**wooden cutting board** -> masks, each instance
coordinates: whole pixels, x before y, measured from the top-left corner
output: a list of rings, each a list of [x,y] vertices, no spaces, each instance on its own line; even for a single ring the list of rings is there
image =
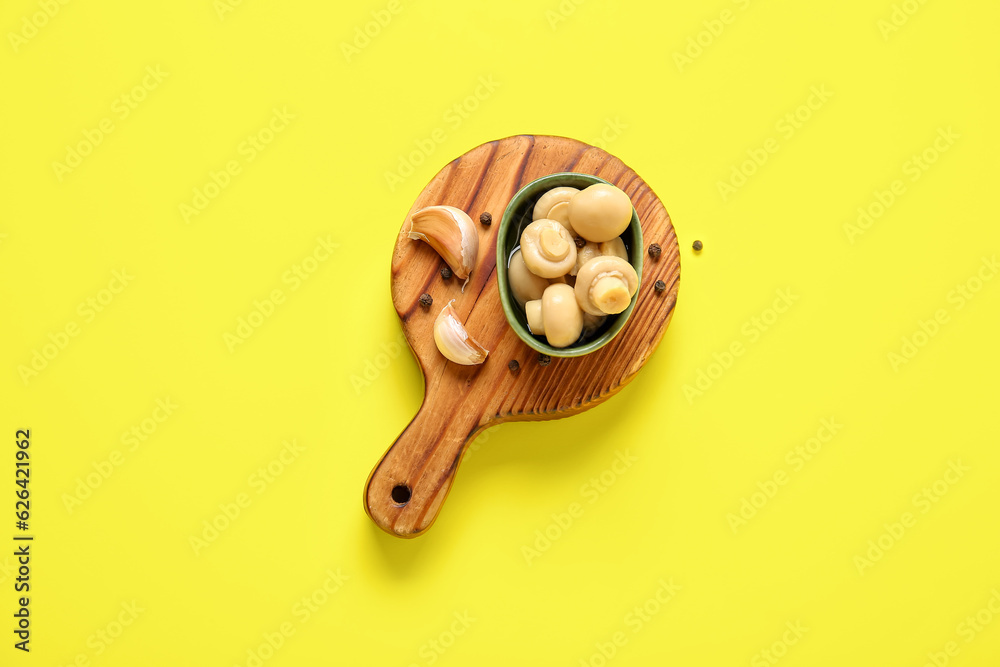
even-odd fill
[[[451,487],[465,449],[480,431],[506,421],[557,419],[582,412],[610,398],[635,376],[658,344],[670,320],[676,302],[680,269],[678,244],[669,215],[650,187],[623,162],[601,149],[564,137],[521,135],[482,144],[449,163],[424,188],[405,217],[391,260],[391,295],[405,335],[423,373],[426,394],[418,412],[374,468],[366,484],[363,503],[371,519],[384,530],[399,537],[414,537],[426,531],[436,518]],[[658,243],[663,251],[658,261],[645,256],[637,304],[626,326],[614,340],[592,354],[575,358],[554,358],[542,366],[538,354],[521,341],[507,323],[500,302],[496,270],[497,229],[506,205],[519,188],[541,176],[568,171],[592,174],[613,183],[629,195],[640,219],[645,244]],[[430,205],[452,205],[469,213],[479,230],[479,258],[463,293],[461,279],[444,280],[439,272],[445,263],[427,243],[406,237],[412,212]],[[469,333],[491,352],[483,365],[461,366],[446,360],[435,347],[432,323],[450,299]],[[494,224],[485,227],[478,222],[481,212],[491,212]],[[417,300],[425,292],[433,296],[433,305],[425,309]],[[653,289],[658,279],[667,286],[660,294]],[[507,367],[512,359],[520,364],[516,374]]]

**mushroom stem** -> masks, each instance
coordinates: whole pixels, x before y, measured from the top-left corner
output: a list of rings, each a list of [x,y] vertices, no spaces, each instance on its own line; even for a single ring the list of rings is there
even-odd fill
[[[625,310],[631,299],[627,286],[621,278],[613,276],[604,276],[595,281],[591,289],[591,299],[595,305],[607,314],[616,314]]]
[[[536,335],[545,335],[545,330],[542,309],[542,299],[529,301],[525,304],[526,318],[530,332]]]
[[[569,243],[559,232],[554,229],[543,229],[539,235],[539,246],[543,254],[546,258],[554,261],[558,261],[565,258],[569,250]]]

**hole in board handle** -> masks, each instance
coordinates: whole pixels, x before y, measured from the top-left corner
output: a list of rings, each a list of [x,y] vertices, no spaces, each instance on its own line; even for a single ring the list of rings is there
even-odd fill
[[[411,497],[411,491],[409,487],[405,485],[396,485],[391,491],[391,497],[394,503],[398,505],[403,505],[407,504]]]

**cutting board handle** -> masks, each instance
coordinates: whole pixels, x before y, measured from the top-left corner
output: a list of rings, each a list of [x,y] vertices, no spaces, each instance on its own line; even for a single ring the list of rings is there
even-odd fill
[[[418,536],[428,529],[434,521],[450,489],[463,453],[479,418],[469,410],[456,410],[448,416],[433,408],[425,396],[425,401],[414,418],[398,437],[369,476],[365,489],[364,502],[366,512],[379,527],[392,535],[409,538]]]

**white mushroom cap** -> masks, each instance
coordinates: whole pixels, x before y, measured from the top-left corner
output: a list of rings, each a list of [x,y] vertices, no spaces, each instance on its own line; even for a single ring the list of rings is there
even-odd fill
[[[628,255],[624,243],[620,237],[617,237],[608,241],[600,243],[599,246],[600,254],[604,256],[616,256],[628,261]]]
[[[508,267],[508,280],[512,295],[520,306],[531,300],[541,299],[542,294],[549,283],[546,279],[538,276],[530,272],[523,259],[520,248],[511,256]]]
[[[582,266],[577,275],[575,294],[581,309],[593,315],[616,314],[625,311],[638,287],[638,277],[634,268],[627,261],[615,256],[602,256],[592,259]]]
[[[584,246],[577,249],[577,258],[574,266],[569,273],[574,276],[578,274],[580,268],[589,260],[602,255],[598,243],[587,241]]]
[[[549,286],[544,292],[541,302],[541,311],[546,339],[551,346],[561,348],[571,345],[578,340],[583,328],[583,314],[578,304],[574,288],[564,284],[558,283]]]
[[[569,272],[575,264],[577,251],[573,237],[566,228],[554,220],[541,219],[531,223],[523,230],[520,241],[523,261],[531,273],[544,278],[556,278]]]
[[[580,190],[574,187],[566,186],[561,186],[549,190],[539,198],[533,210],[533,215],[532,220],[544,219],[549,217],[549,213],[553,206],[560,202],[569,202]]]
[[[555,220],[564,226],[571,234],[575,234],[575,233],[569,221],[569,202],[559,202],[551,208],[547,217],[549,219]]]
[[[633,211],[630,199],[622,190],[609,184],[597,183],[586,188],[573,196],[569,204],[569,220],[575,232],[587,240],[599,243],[607,241],[619,236],[629,225]]]

